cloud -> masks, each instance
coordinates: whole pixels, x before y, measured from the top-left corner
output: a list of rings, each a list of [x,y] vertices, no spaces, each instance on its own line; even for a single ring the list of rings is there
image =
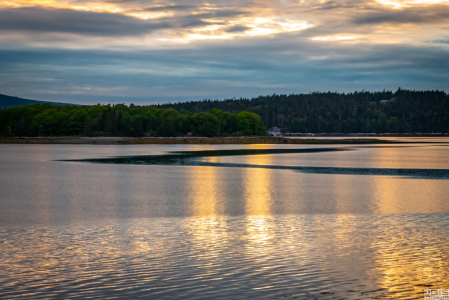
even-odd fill
[[[352,3],[345,3],[342,1],[336,2],[338,1],[328,1],[326,2],[318,4],[320,5],[314,6],[315,11],[316,10],[331,10],[340,9],[345,8],[343,9],[353,8],[359,6],[360,6],[361,2],[360,1],[356,4]]]
[[[26,8],[4,9],[0,10],[0,31],[16,31],[39,32],[52,33],[56,32],[106,36],[138,35],[145,34],[158,29],[173,27],[168,23],[159,23],[153,24],[139,19],[126,16],[119,14],[91,12],[66,9],[47,9],[31,7]]]
[[[447,40],[436,40],[432,41],[433,43],[448,44],[449,44],[449,39],[445,39]]]
[[[432,24],[446,22],[449,18],[449,5],[432,5],[425,7],[416,7],[393,10],[383,10],[376,12],[363,14],[354,18],[352,22],[359,25],[364,24],[398,23],[411,23],[420,24],[425,23]]]
[[[88,99],[136,99],[135,103],[146,99],[199,100],[204,98],[249,97],[263,94],[337,90],[343,92],[365,89],[378,90],[401,87],[415,89],[449,89],[447,30],[449,11],[447,5],[420,5],[398,8],[372,1],[340,0],[323,2],[319,0],[290,1],[265,0],[257,2],[212,0],[207,2],[196,0],[170,1],[148,0],[111,0],[99,3],[76,0],[77,10],[68,8],[32,7],[0,9],[0,93],[34,98],[76,102]],[[95,6],[105,4],[104,10],[118,8],[121,13],[98,12]],[[390,26],[411,23],[427,26]],[[349,41],[340,38],[350,36],[355,38]],[[298,29],[304,23],[313,26]],[[64,7],[65,2],[54,1]],[[205,39],[195,39],[195,35]]]
[[[222,18],[226,18],[240,16],[245,15],[249,15],[250,13],[246,11],[238,9],[222,9],[220,10],[212,11],[212,12],[193,14],[195,15],[189,15],[189,17],[201,18],[201,19]]]
[[[183,29],[195,27],[200,27],[217,24],[222,24],[222,22],[213,21],[205,21],[205,19],[217,19],[224,18],[246,14],[246,12],[229,10],[220,10],[214,12],[172,17],[164,17],[153,20],[146,20],[115,13],[96,12],[88,11],[65,9],[47,9],[36,7],[27,7],[25,8],[0,9],[0,31],[23,32],[64,33],[70,33],[89,36],[137,36],[151,33],[157,30],[166,29]]]
[[[414,89],[447,89],[449,80],[447,50],[437,47],[394,45],[378,45],[367,48],[363,45],[335,44],[324,44],[302,39],[298,34],[286,34],[268,39],[260,38],[250,41],[243,39],[236,43],[221,41],[199,43],[192,49],[180,47],[169,49],[125,52],[121,51],[91,50],[86,51],[64,50],[0,50],[0,80],[2,93],[41,99],[48,97],[55,101],[92,99],[100,97],[114,99],[119,102],[149,102],[163,99],[178,100],[199,100],[204,98],[247,97],[277,93],[295,93],[319,90],[337,90],[343,92],[365,89],[370,90],[395,89],[399,86]]]
[[[196,6],[188,5],[168,5],[164,6],[156,6],[148,7],[142,10],[147,11],[188,11],[188,10],[196,8]]]
[[[244,25],[233,25],[235,26],[228,27],[225,31],[229,33],[234,33],[243,32],[249,30],[253,29],[252,28]]]

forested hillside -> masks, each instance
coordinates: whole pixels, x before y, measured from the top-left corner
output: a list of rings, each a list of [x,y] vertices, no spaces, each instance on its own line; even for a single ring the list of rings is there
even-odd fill
[[[251,99],[233,99],[222,101],[216,101],[206,100],[197,102],[173,103],[156,106],[163,108],[172,107],[179,110],[184,109],[195,112],[207,111],[213,108],[235,112],[242,110],[253,112],[259,115],[266,127],[279,126],[283,132],[336,133],[410,133],[419,132],[424,133],[449,132],[449,97],[444,91],[415,91],[399,89],[395,92],[386,91],[380,92],[370,92],[364,91],[345,94],[333,92],[320,93],[262,96]],[[381,104],[381,100],[387,100],[397,98],[385,104]]]
[[[16,97],[4,95],[0,94],[0,109],[8,108],[13,107],[20,106],[24,106],[28,105],[37,104],[49,103],[53,105],[63,105],[61,106],[70,105],[74,105],[72,104],[64,103],[52,102],[44,101],[32,100]]]
[[[102,106],[98,105],[87,107],[65,106],[54,106],[50,104],[35,104],[37,105],[21,106],[0,110],[0,136],[71,136],[76,135],[91,136],[182,136],[190,133],[195,136],[221,136],[244,135],[266,135],[263,124],[258,114],[242,111],[235,113],[213,109],[208,112],[200,112],[194,113],[183,110],[179,112],[172,108],[161,109],[149,106],[143,107],[129,107],[123,104]]]

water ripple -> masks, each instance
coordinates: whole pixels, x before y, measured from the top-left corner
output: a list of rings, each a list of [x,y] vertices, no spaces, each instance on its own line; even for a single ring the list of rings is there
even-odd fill
[[[0,229],[0,295],[5,298],[30,299],[82,299],[88,297],[99,299],[115,298],[156,299],[245,299],[249,298],[266,299],[371,299],[376,298],[421,299],[424,288],[447,288],[449,275],[449,214],[414,214],[410,215],[368,215],[350,216],[320,215],[310,216],[224,217],[138,220],[58,227],[12,227]],[[271,230],[263,235],[263,227]]]

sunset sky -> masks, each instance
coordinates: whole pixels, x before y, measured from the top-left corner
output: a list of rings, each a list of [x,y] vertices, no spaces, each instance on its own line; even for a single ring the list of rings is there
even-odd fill
[[[410,89],[436,89],[449,91],[449,1],[427,0],[318,1],[298,0],[211,1],[187,0],[178,1],[136,0],[87,1],[81,0],[0,0],[0,94],[4,94],[40,100],[82,103],[141,103],[246,97],[271,94],[307,93],[313,91],[395,90],[399,87]]]

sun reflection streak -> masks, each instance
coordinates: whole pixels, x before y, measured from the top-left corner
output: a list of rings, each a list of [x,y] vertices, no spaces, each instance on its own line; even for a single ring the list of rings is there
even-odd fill
[[[201,249],[201,253],[199,253],[197,257],[204,269],[204,274],[201,276],[208,276],[213,273],[213,268],[219,263],[218,259],[221,253],[226,247],[228,238],[226,221],[221,215],[224,209],[223,204],[224,199],[219,198],[219,179],[217,175],[217,169],[213,167],[191,167],[192,173],[190,182],[191,194],[191,210],[193,217],[186,224],[186,232],[191,237],[191,241],[194,249]],[[208,159],[212,162],[218,161],[214,156]]]
[[[374,240],[371,247],[375,250],[375,263],[372,272],[377,274],[373,276],[377,278],[379,286],[401,299],[417,299],[409,293],[417,294],[421,298],[424,290],[428,284],[434,289],[443,288],[447,288],[447,279],[446,275],[449,268],[449,257],[447,257],[447,249],[442,248],[440,245],[435,245],[434,240],[445,240],[447,236],[441,236],[437,233],[431,233],[431,236],[418,236],[409,231],[407,227],[399,234],[397,230],[391,230],[397,234],[393,234],[385,231],[385,235]],[[419,254],[413,250],[415,245],[422,245],[424,246]],[[388,225],[392,228],[400,227],[400,224],[390,219],[391,224]]]
[[[272,170],[266,169],[253,169],[249,168],[245,170],[245,180],[246,216],[247,246],[247,255],[253,259],[265,261],[269,259],[269,254],[266,252],[274,237],[274,230],[271,210],[272,202],[271,192],[272,188],[271,182]],[[247,164],[263,164],[267,165],[271,164],[271,158],[267,155],[259,155],[255,156],[247,156]]]
[[[197,217],[215,217],[218,213],[218,193],[217,191],[219,187],[218,184],[217,172],[216,168],[212,167],[192,167],[193,172],[192,175],[191,184],[192,214]],[[210,158],[210,162],[218,162],[215,157]]]
[[[271,207],[272,203],[271,190],[274,188],[271,184],[271,177],[274,170],[266,169],[249,168],[245,169],[246,209],[246,214],[250,216],[271,216]],[[272,164],[270,156],[266,155],[259,155],[255,156],[248,156],[246,163],[256,165],[268,165]]]

